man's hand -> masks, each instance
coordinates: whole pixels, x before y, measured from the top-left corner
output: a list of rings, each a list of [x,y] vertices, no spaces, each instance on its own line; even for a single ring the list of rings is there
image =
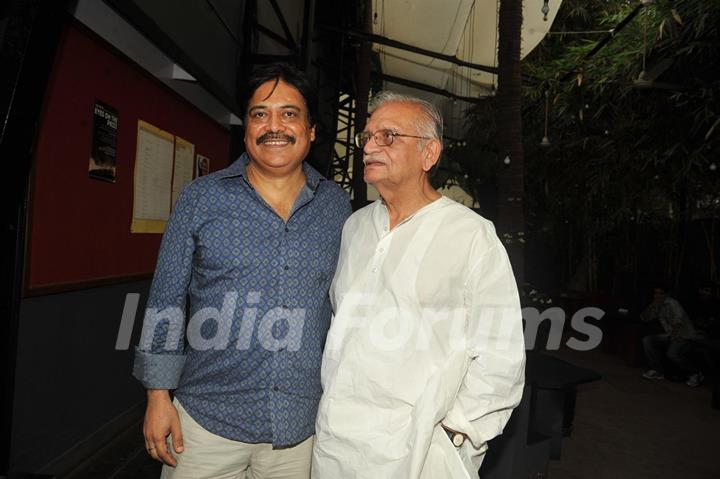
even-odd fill
[[[167,447],[167,437],[171,434],[174,451],[179,454],[184,451],[182,434],[179,417],[177,410],[170,400],[169,390],[147,390],[147,396],[148,402],[144,422],[143,432],[145,439],[146,449],[151,457],[171,467],[175,467],[177,463],[174,457]]]
[[[441,427],[444,429],[454,446],[459,447],[461,446],[463,442],[468,438],[466,434],[456,430],[448,427],[441,423]],[[458,435],[462,436],[462,440],[458,443],[456,443],[456,436]]]

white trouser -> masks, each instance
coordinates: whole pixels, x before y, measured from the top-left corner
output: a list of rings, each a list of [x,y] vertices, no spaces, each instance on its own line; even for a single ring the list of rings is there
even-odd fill
[[[177,461],[177,467],[163,466],[161,479],[308,479],[310,475],[311,455],[314,435],[295,446],[282,449],[273,449],[271,443],[251,444],[230,440],[210,433],[191,418],[177,400],[173,402],[178,410],[183,435],[184,451],[180,454],[173,453]],[[170,437],[168,443],[170,452],[173,450]]]

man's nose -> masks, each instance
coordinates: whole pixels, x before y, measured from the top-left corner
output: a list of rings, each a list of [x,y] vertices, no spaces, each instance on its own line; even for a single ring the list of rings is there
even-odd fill
[[[367,154],[371,153],[378,150],[380,148],[375,140],[373,136],[371,136],[367,141],[363,147],[363,152]]]
[[[271,113],[269,118],[268,127],[273,132],[283,131],[285,126],[283,122],[280,114]]]

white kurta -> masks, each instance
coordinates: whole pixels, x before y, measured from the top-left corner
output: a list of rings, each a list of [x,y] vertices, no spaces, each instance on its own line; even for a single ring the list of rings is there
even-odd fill
[[[524,342],[518,293],[507,255],[491,223],[460,204],[443,197],[423,208],[390,231],[388,212],[381,199],[353,214],[344,226],[339,264],[330,292],[334,314],[323,357],[322,378],[324,393],[319,406],[311,477],[316,479],[389,478],[416,479],[475,478],[489,440],[500,433],[521,397],[524,378]],[[455,449],[439,423],[467,434],[469,439],[460,449]]]

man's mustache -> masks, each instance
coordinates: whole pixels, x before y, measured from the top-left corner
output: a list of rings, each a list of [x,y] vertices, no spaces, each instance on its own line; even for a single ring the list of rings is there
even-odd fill
[[[268,132],[257,138],[256,143],[258,145],[270,141],[286,141],[292,144],[296,143],[296,138],[293,136],[284,134],[282,133]]]

